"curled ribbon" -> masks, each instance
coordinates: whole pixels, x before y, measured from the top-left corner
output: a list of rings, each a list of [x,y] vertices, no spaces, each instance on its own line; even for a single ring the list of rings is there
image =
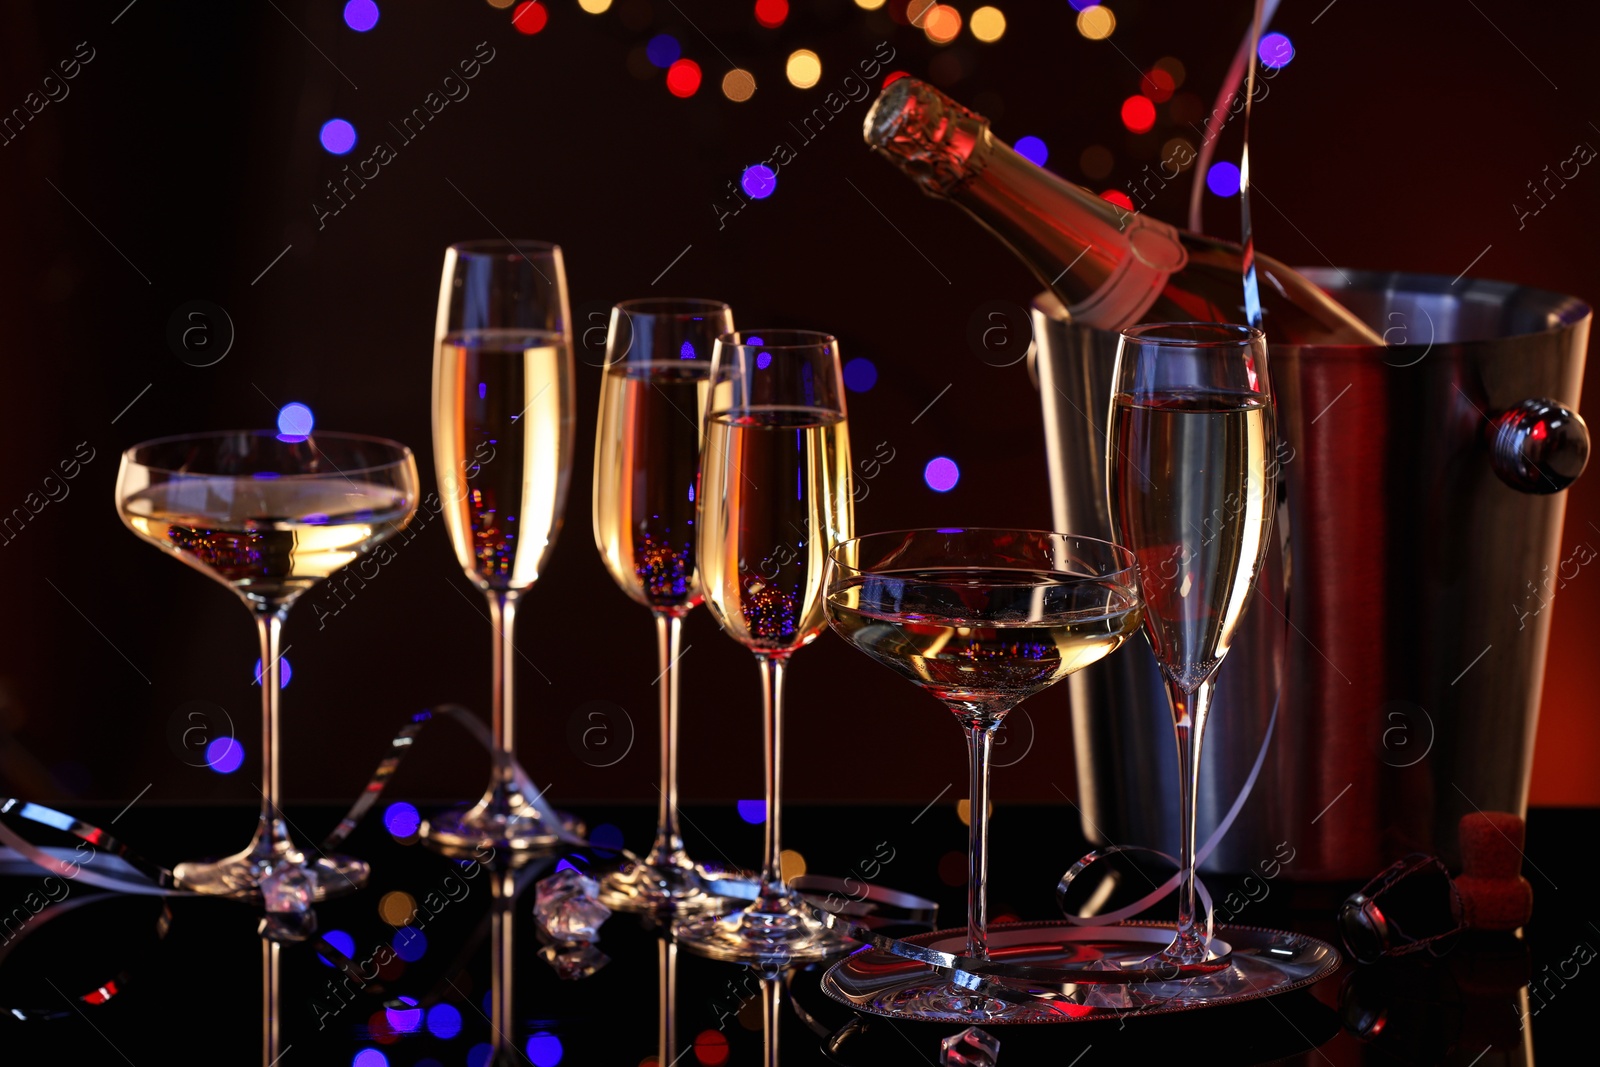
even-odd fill
[[[62,850],[39,847],[0,820],[0,859],[0,871],[20,860],[60,877],[122,893],[165,896],[199,896],[186,888],[170,869],[145,858],[102,828],[52,808],[17,798],[0,797],[0,816],[9,815],[75,836],[95,850],[93,855],[78,862],[62,858]],[[421,732],[437,717],[447,718],[462,726],[490,752],[493,760],[509,762],[519,791],[562,841],[577,845],[585,845],[580,822],[554,810],[534,788],[528,775],[513,756],[499,751],[488,728],[469,710],[458,704],[445,704],[416,714],[392,738],[389,749],[346,814],[322,842],[323,852],[337,848],[371,811]],[[120,861],[91,870],[88,864],[103,854]]]
[[[1065,897],[1074,880],[1091,865],[1118,853],[1143,852],[1157,856],[1177,866],[1177,858],[1157,849],[1134,845],[1112,845],[1086,853],[1061,878],[1056,888],[1057,901],[1068,921],[1081,926],[1096,927],[1118,923],[1149,908],[1176,890],[1183,872],[1175,872],[1169,879],[1137,901],[1101,915],[1085,916],[1066,911]],[[1234,823],[1255,785],[1265,761],[1275,729],[1281,698],[1281,688],[1252,767],[1236,798],[1223,819],[1197,852],[1194,863],[1198,867],[1209,856]],[[1207,918],[1206,931],[1208,940],[1214,940],[1214,920],[1212,899],[1197,873],[1194,880],[1197,894],[1204,904]]]

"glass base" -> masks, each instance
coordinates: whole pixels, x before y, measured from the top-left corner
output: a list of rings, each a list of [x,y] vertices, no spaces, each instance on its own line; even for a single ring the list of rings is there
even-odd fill
[[[991,958],[1000,963],[1052,970],[1073,969],[1123,973],[1117,978],[1033,985],[1034,994],[995,987],[997,996],[959,988],[924,964],[882,951],[859,952],[833,965],[821,984],[825,994],[859,1011],[904,1020],[968,1024],[1061,1023],[1119,1015],[1157,1014],[1265,997],[1308,985],[1336,971],[1340,955],[1331,945],[1296,933],[1231,926],[1218,931],[1231,948],[1225,966],[1174,980],[1127,980],[1133,975],[1149,975],[1152,959],[1172,937],[1172,924],[1135,923],[1090,929],[1057,922],[992,924],[988,939]],[[913,937],[907,941],[947,952],[962,952],[966,931],[947,930]]]
[[[261,898],[261,882],[288,862],[303,866],[315,879],[314,900],[319,901],[335,898],[353,892],[367,884],[370,868],[365,861],[338,854],[326,855],[308,863],[303,854],[292,850],[263,853],[249,849],[218,860],[179,863],[173,873],[181,888],[202,894]]]
[[[967,1024],[1033,1023],[1053,1021],[1058,1010],[1047,1001],[1011,1002],[959,987],[935,973],[925,971],[920,977],[899,983],[877,995],[870,1011],[900,1019]]]
[[[491,812],[483,803],[470,809],[445,812],[425,822],[419,829],[419,836],[430,844],[445,850],[468,851],[489,847],[495,850],[512,852],[549,849],[562,843],[558,828],[553,826],[531,806],[514,807],[509,813]]]
[[[680,849],[671,855],[668,863],[654,863],[647,859],[630,863],[604,877],[600,884],[599,900],[614,911],[661,913],[701,911],[718,906],[723,898],[714,895],[691,861]]]
[[[764,907],[759,901],[744,909],[727,915],[706,915],[680,921],[673,926],[673,938],[685,951],[712,958],[740,962],[774,965],[826,959],[859,948],[859,943],[828,927],[800,910],[799,901],[789,901],[784,908]]]

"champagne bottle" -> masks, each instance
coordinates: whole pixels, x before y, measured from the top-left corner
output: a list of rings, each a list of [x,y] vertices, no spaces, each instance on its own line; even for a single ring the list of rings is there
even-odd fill
[[[1181,230],[1143,213],[1129,211],[1032,163],[992,135],[987,121],[922,81],[902,76],[883,91],[865,118],[866,143],[918,183],[926,194],[955,202],[1001,240],[1058,296],[1076,322],[1109,331],[1142,322],[1177,321],[1245,322],[1242,249],[1238,245]],[[1258,251],[1254,258],[1265,334],[1276,342],[1383,345],[1379,335],[1303,276]]]

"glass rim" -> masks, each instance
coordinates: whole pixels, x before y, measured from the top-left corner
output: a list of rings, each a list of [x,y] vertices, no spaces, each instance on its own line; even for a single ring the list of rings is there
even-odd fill
[[[731,306],[726,302],[709,298],[679,297],[642,297],[618,301],[613,306],[614,310],[619,310],[629,315],[648,315],[659,318],[673,318],[692,319],[696,317],[694,309],[703,309],[715,312],[726,312],[731,314]],[[665,307],[684,309],[675,311],[664,310],[660,311],[645,310],[643,305],[661,305]]]
[[[1263,332],[1257,328],[1241,324],[1209,322],[1181,322],[1176,321],[1139,324],[1120,331],[1123,340],[1184,348],[1237,348],[1251,346],[1265,339]],[[1159,331],[1179,329],[1200,333],[1211,332],[1218,336],[1210,338],[1172,337],[1159,336]]]
[[[234,437],[269,437],[297,436],[302,441],[313,441],[317,438],[368,443],[398,450],[400,454],[394,459],[381,463],[333,471],[336,475],[349,476],[400,467],[415,460],[410,447],[392,439],[372,435],[334,431],[314,432],[308,435],[283,435],[267,428],[226,431],[206,431],[168,436],[141,441],[124,449],[121,456],[123,462],[134,464],[146,470],[183,478],[241,478],[247,475],[199,472],[173,469],[143,462],[135,457],[135,453],[145,448],[182,442],[193,442]],[[279,474],[276,480],[329,477],[328,473]]]
[[[826,332],[800,328],[784,328],[752,329],[746,328],[723,333],[716,338],[717,346],[756,349],[764,351],[791,351],[834,347],[839,344],[836,336]],[[772,343],[765,340],[767,334],[791,340]],[[745,338],[752,335],[761,338],[760,343],[753,343]]]
[[[962,527],[926,527],[876,531],[841,540],[829,551],[828,560],[838,568],[860,574],[870,574],[874,572],[846,562],[839,557],[846,546],[857,546],[869,540],[919,534],[926,535],[965,533],[984,534],[1009,534],[1036,537],[1062,538],[1080,542],[1088,542],[1100,548],[1109,549],[1117,564],[1114,569],[1096,575],[1074,575],[1070,577],[1103,581],[1125,573],[1132,573],[1137,577],[1137,559],[1132,550],[1120,543],[1094,536],[1041,529],[1028,529],[1005,527],[966,526]],[[1136,589],[1138,583],[1127,583]]]
[[[447,246],[447,251],[459,257],[522,259],[544,258],[551,259],[561,254],[560,246],[556,243],[532,239],[511,239],[502,237],[477,239],[455,242]]]

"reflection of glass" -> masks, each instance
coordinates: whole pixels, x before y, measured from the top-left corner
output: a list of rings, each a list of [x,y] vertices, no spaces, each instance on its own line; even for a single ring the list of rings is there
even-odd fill
[[[755,654],[763,680],[766,789],[765,846],[758,898],[747,907],[728,916],[707,916],[677,925],[676,936],[689,951],[736,960],[819,959],[854,945],[801,910],[799,896],[782,879],[780,832],[783,678],[790,654],[814,639],[824,624],[823,581],[828,551],[852,529],[850,452],[837,340],[825,334],[787,329],[727,333],[715,346],[705,442],[701,453],[697,553],[699,575],[711,610],[724,630]]]
[[[712,349],[718,336],[734,329],[729,306],[710,300],[647,299],[627,301],[613,308],[596,438],[593,505],[595,538],[610,575],[629,596],[652,610],[657,628],[660,754],[660,778],[656,840],[647,858],[607,877],[602,887],[602,900],[614,909],[639,910],[700,905],[712,900],[684,850],[678,823],[677,784],[678,661],[682,618],[703,599],[695,563],[695,499],[703,421],[710,382]]]
[[[880,533],[843,542],[834,549],[828,580],[827,611],[831,625],[846,641],[941,700],[966,727],[970,764],[967,958],[987,959],[986,875],[989,772],[992,738],[1006,715],[1023,700],[1111,653],[1138,627],[1141,608],[1131,553],[1120,546],[1090,538],[1045,532],[977,529],[944,529]],[[1011,1004],[961,989],[929,972],[915,974],[878,1006],[906,1018],[1018,1021],[1032,1006]]]
[[[491,989],[489,999],[489,1014],[492,1054],[488,1062],[495,1067],[517,1063],[521,1049],[516,1043],[517,1018],[514,1007],[515,915],[518,896],[532,873],[520,876],[515,870],[487,870],[492,892],[490,924]]]
[[[282,883],[287,893],[308,892],[319,898],[359,887],[367,877],[367,864],[345,856],[323,856],[310,863],[289,834],[279,806],[279,724],[280,634],[292,603],[302,593],[404,527],[418,507],[418,478],[413,458],[406,446],[378,438],[320,432],[311,437],[279,436],[269,431],[238,431],[165,438],[136,445],[123,453],[116,486],[117,505],[123,522],[139,536],[234,590],[251,610],[258,625],[262,668],[262,807],[255,837],[244,851],[214,862],[178,864],[175,874],[185,889],[218,894],[259,893],[263,879],[297,866],[306,882],[290,877]]]
[[[678,1061],[676,1016],[677,970],[677,944],[663,937],[658,943],[658,1053],[656,1061],[658,1065],[669,1065]]]
[[[1209,323],[1145,325],[1124,331],[1119,347],[1109,425],[1108,480],[1113,531],[1136,554],[1145,604],[1144,629],[1165,677],[1175,727],[1180,769],[1180,877],[1177,931],[1161,958],[1176,964],[1202,964],[1210,956],[1205,931],[1196,925],[1193,871],[1196,828],[1194,797],[1199,771],[1202,737],[1212,699],[1215,675],[1249,600],[1266,553],[1274,503],[1274,411],[1263,334],[1248,327]]]
[[[433,427],[436,472],[447,526],[460,566],[486,597],[494,630],[492,723],[496,746],[491,782],[482,799],[466,813],[450,812],[430,821],[423,833],[435,843],[458,849],[487,845],[512,850],[550,845],[559,839],[532,799],[521,794],[513,766],[515,743],[513,633],[517,603],[542,573],[561,525],[572,462],[574,404],[570,322],[562,256],[558,247],[533,241],[476,241],[451,246],[446,252],[439,299],[433,378]]]
[[[280,1024],[281,1006],[281,975],[280,942],[263,935],[261,939],[262,960],[262,1067],[273,1067],[282,1056]]]

